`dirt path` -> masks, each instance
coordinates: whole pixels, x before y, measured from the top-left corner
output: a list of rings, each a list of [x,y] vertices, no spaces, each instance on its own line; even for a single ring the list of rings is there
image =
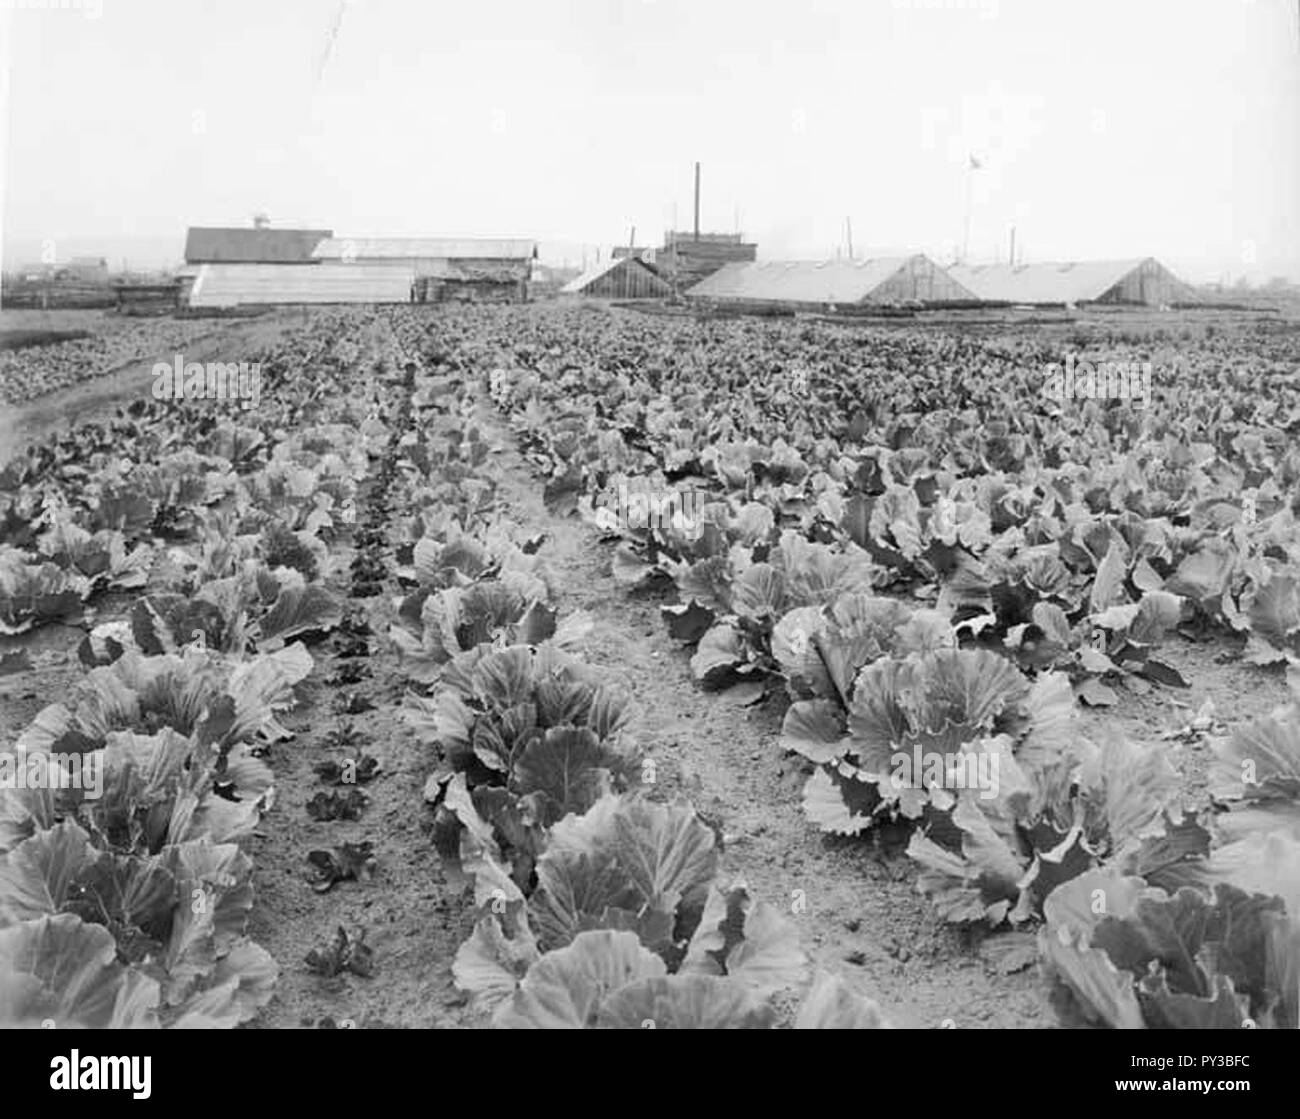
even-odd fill
[[[659,614],[659,597],[630,595],[615,582],[610,571],[611,553],[581,521],[554,517],[541,502],[541,481],[532,477],[501,417],[484,404],[477,419],[489,442],[502,446],[492,465],[510,516],[527,532],[548,535],[540,551],[556,579],[561,616],[582,608],[594,616],[594,630],[582,648],[585,659],[624,681],[642,709],[631,731],[655,763],[659,795],[683,794],[726,835],[725,875],[743,879],[758,897],[784,907],[801,926],[803,945],[819,966],[859,974],[895,1024],[913,1027],[1046,1027],[1056,1024],[1036,968],[1032,937],[1008,932],[983,940],[943,924],[916,891],[914,865],[899,851],[888,853],[870,842],[824,838],[805,821],[800,802],[804,771],[778,744],[782,705],[776,698],[757,708],[742,706],[724,694],[705,694],[691,678],[687,657],[670,638]]]
[[[396,616],[391,602],[399,588],[390,580],[381,593],[359,596],[352,570],[362,533],[382,533],[391,556],[401,525],[400,498],[383,483],[381,464],[396,452],[390,447],[371,457],[370,474],[358,489],[356,525],[332,551],[335,566],[326,584],[345,603],[345,614],[366,621],[365,651],[341,633],[314,647],[310,692],[286,721],[295,740],[275,746],[271,759],[279,798],[250,849],[254,859],[256,896],[249,932],[276,960],[281,970],[273,1000],[256,1021],[258,1029],[337,1024],[345,1028],[445,1028],[463,1024],[465,999],[454,989],[450,970],[458,946],[472,932],[473,908],[444,888],[440,861],[430,841],[422,787],[437,763],[432,750],[420,744],[399,717],[407,681],[387,634]],[[347,758],[357,747],[380,762],[379,777],[362,785],[368,803],[358,820],[313,820],[306,806],[317,793],[331,789],[314,770],[319,762]],[[371,842],[376,868],[369,880],[342,882],[318,894],[306,878],[308,851]],[[325,949],[340,926],[352,941],[364,937],[376,965],[369,977],[348,973],[325,979],[304,966],[308,952]],[[376,324],[365,366],[398,359],[397,344],[385,324]],[[397,400],[408,391],[389,381],[385,393]]]
[[[172,361],[178,351],[174,348],[121,366],[78,384],[17,406],[0,404],[0,468],[18,450],[29,442],[43,438],[76,424],[109,418],[116,407],[136,399],[151,399],[153,365],[159,361]],[[192,340],[183,349],[186,359],[201,362],[212,360],[247,360],[250,353],[274,341],[286,324],[281,314],[250,321],[216,325],[213,330]]]
[[[429,840],[422,789],[437,760],[398,719],[405,679],[384,635],[392,618],[386,598],[357,599],[350,595],[348,569],[353,550],[339,550],[340,570],[327,584],[352,609],[368,617],[372,632],[368,657],[340,657],[338,640],[321,643],[310,649],[316,662],[304,700],[284,721],[296,738],[276,745],[268,759],[276,776],[277,800],[248,849],[254,860],[255,901],[248,933],[273,955],[281,969],[273,999],[254,1024],[259,1028],[291,1028],[329,1020],[358,1028],[438,1028],[460,1024],[464,1002],[451,983],[451,966],[457,947],[472,931],[473,912],[444,889],[439,859]],[[306,803],[329,786],[313,771],[317,763],[349,754],[330,737],[343,729],[353,732],[355,744],[381,762],[380,776],[362,786],[369,800],[359,820],[320,822],[308,815]],[[309,850],[371,841],[377,867],[370,881],[338,883],[327,893],[316,893],[307,878]],[[348,973],[329,979],[312,974],[304,963],[311,949],[325,949],[340,925],[352,940],[362,935],[374,953],[375,971],[369,978]],[[359,696],[375,707],[353,715],[337,709],[350,694]],[[335,674],[350,663],[368,670],[364,679],[344,685]],[[357,498],[361,513],[373,487],[366,485]]]

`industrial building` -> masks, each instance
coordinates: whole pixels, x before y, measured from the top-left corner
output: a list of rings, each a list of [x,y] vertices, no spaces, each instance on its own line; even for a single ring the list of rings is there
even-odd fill
[[[744,241],[741,233],[709,233],[670,231],[665,233],[663,246],[654,251],[652,264],[662,277],[679,290],[685,290],[730,264],[755,262],[757,255],[757,243]]]
[[[1197,302],[1196,292],[1153,258],[1062,263],[955,265],[947,270],[950,276],[984,302],[1030,305],[1128,304],[1165,305]]]
[[[684,292],[728,265],[756,262],[757,256],[757,243],[745,241],[741,233],[701,232],[701,163],[694,163],[694,182],[693,229],[688,232],[672,230],[665,233],[663,246],[642,257],[676,292]]]
[[[908,256],[852,260],[734,263],[726,265],[686,291],[687,300],[758,306],[846,307],[897,304],[917,301],[929,304],[975,303],[977,296],[923,254]]]
[[[561,290],[563,294],[576,294],[595,298],[622,299],[664,298],[673,295],[672,286],[638,257],[626,256],[619,258],[612,258],[589,269],[565,285]]]

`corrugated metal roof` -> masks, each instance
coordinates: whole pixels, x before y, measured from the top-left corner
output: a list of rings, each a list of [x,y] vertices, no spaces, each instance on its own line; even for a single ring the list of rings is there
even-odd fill
[[[198,269],[190,294],[190,305],[197,307],[219,307],[246,304],[364,303],[405,303],[409,301],[413,274],[410,269],[376,268],[365,265],[326,264],[273,265],[257,264],[206,264]]]
[[[1078,303],[1098,300],[1133,271],[1142,266],[1146,258],[1056,263],[972,265],[955,265],[948,269],[949,275],[983,300],[1016,303]]]
[[[820,304],[854,304],[866,299],[877,288],[904,268],[913,257],[892,257],[863,260],[846,260],[734,263],[728,264],[689,289],[686,294],[691,297]]]
[[[494,259],[527,260],[535,257],[536,241],[523,239],[479,238],[404,238],[372,237],[338,238],[332,237],[317,246],[314,255],[317,259],[435,258],[448,259]]]
[[[319,242],[332,236],[332,230],[235,228],[213,227],[189,227],[184,255],[187,263],[304,263],[312,260],[312,251]]]

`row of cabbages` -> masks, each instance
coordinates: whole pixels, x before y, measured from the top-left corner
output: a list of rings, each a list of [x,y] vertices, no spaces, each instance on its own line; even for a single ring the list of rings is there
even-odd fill
[[[398,601],[394,637],[413,685],[407,713],[420,738],[438,749],[440,764],[427,783],[426,798],[435,808],[435,838],[451,881],[472,890],[478,919],[456,957],[454,979],[498,1028],[829,1028],[878,1028],[886,1025],[876,1005],[841,977],[811,973],[792,920],[739,884],[719,882],[721,841],[688,804],[654,800],[655,765],[636,750],[632,700],[580,657],[591,622],[580,612],[559,619],[550,575],[538,555],[541,540],[517,538],[485,466],[490,451],[475,424],[477,388],[445,375],[425,386],[426,411],[403,464],[410,481],[408,593]],[[778,1012],[775,996],[794,988],[806,993],[795,1016]]]
[[[1300,470],[1286,427],[1300,407],[1290,381],[1265,395],[1225,376],[1210,343],[1146,418],[1090,403],[1073,411],[1029,394],[1021,357],[981,343],[952,347],[944,334],[880,335],[748,324],[693,331],[684,349],[681,327],[591,316],[576,325],[586,353],[555,352],[550,321],[530,319],[479,363],[558,513],[575,509],[618,546],[612,570],[630,588],[675,587],[678,604],[663,608],[672,635],[694,650],[690,667],[706,688],[781,681],[790,697],[782,741],[814,765],[803,799],[810,821],[831,834],[861,834],[882,818],[910,822],[920,887],[949,921],[1037,925],[1048,970],[1071,991],[1070,1016],[1114,1026],[1296,1025],[1300,987],[1300,720],[1288,709],[1217,741],[1212,800],[1188,811],[1179,777],[1163,747],[1082,738],[1075,705],[1111,706],[1123,691],[1187,684],[1158,651],[1171,632],[1220,629],[1257,665],[1299,660],[1300,538],[1288,493]],[[1266,361],[1295,347],[1294,337],[1249,339]],[[684,490],[692,495],[657,518],[646,514]],[[950,375],[959,356],[978,376]]]
[[[233,424],[194,408],[135,407],[110,426],[84,425],[27,456],[38,471],[9,470],[3,509],[10,523],[26,527],[5,557],[0,617],[9,632],[83,614],[92,624],[103,595],[126,590],[103,611],[113,619],[92,625],[78,652],[88,672],[63,701],[46,706],[0,757],[0,899],[0,1023],[25,1027],[232,1027],[252,1019],[271,997],[278,971],[275,961],[245,933],[253,898],[253,861],[239,847],[273,803],[276,789],[263,753],[293,736],[279,723],[314,664],[299,637],[332,630],[342,616],[341,603],[324,585],[338,566],[329,545],[351,519],[356,489],[384,432],[363,389],[354,389],[335,357],[355,327],[344,317],[314,334],[286,337],[263,361],[281,379],[270,406]],[[318,402],[304,417],[302,401]]]
[[[142,361],[171,350],[179,350],[214,331],[211,323],[198,320],[148,319],[102,316],[93,323],[91,337],[70,339],[46,345],[0,351],[0,404],[17,405],[55,391],[83,383],[132,362]]]

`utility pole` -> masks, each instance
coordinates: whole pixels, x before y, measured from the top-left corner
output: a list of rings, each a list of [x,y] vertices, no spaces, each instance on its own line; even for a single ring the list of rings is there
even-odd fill
[[[700,164],[697,160],[695,164],[694,214],[694,241],[699,242],[700,226]]]

